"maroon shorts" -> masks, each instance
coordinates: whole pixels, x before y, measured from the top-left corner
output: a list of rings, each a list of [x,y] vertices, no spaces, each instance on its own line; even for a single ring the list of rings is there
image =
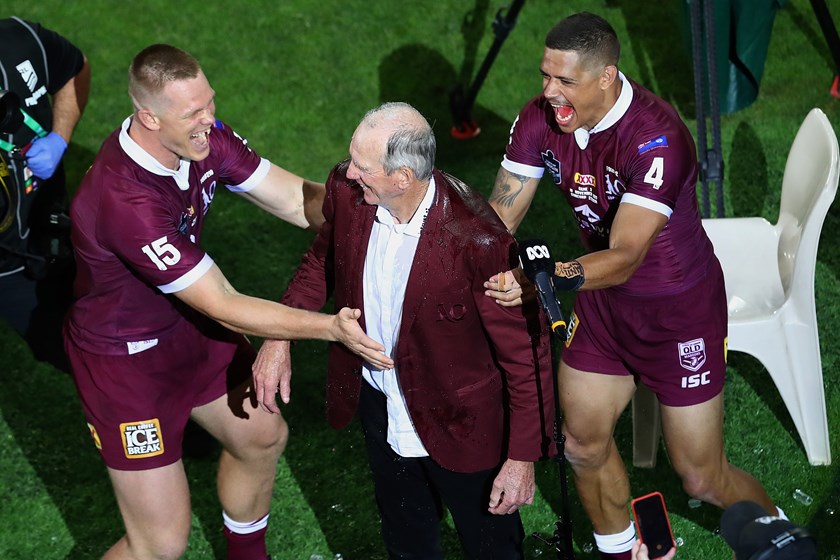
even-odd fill
[[[612,375],[635,375],[658,396],[661,403],[670,406],[689,406],[707,401],[722,391],[725,377],[726,359],[727,309],[722,270],[716,260],[706,277],[694,286],[679,294],[662,296],[629,296],[610,289],[578,292],[569,325],[568,337],[563,354],[563,362],[578,370]]]
[[[183,431],[193,408],[212,402],[249,377],[256,352],[243,336],[215,327],[211,336],[207,336],[188,321],[182,320],[154,346],[130,355],[103,355],[86,352],[75,346],[69,336],[65,344],[77,388],[93,440],[108,467],[119,470],[145,470],[165,466],[181,459]]]

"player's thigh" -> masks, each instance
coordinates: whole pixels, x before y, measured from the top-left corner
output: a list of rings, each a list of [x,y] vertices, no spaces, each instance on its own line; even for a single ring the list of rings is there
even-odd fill
[[[689,406],[660,406],[662,429],[668,453],[676,471],[683,475],[709,469],[714,470],[726,463],[723,440],[723,392],[702,403]]]
[[[257,405],[256,400],[246,396],[253,393],[252,380],[248,379],[228,393],[211,402],[193,409],[192,418],[216,438],[230,453],[239,458],[245,458],[254,453],[281,453],[288,437],[288,427],[281,414],[271,414],[264,411]],[[232,398],[236,401],[236,405],[231,405]]]
[[[178,461],[167,466],[146,470],[133,471],[108,469],[117,500],[125,525],[129,541],[132,547],[150,554],[161,554],[170,555],[187,544],[191,523],[189,489],[182,462]]]
[[[605,444],[610,441],[618,418],[629,402],[635,390],[635,385],[632,375],[612,375],[588,372],[573,368],[561,360],[558,372],[558,389],[564,427],[567,436],[582,444],[594,444],[598,442]]]

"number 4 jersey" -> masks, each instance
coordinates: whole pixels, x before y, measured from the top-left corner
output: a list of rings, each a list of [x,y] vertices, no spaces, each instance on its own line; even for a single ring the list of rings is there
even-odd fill
[[[673,108],[649,91],[619,74],[622,85],[621,93],[615,105],[591,131],[579,129],[573,134],[563,133],[556,124],[553,110],[544,96],[538,96],[525,105],[513,125],[502,166],[512,173],[538,179],[546,174],[566,198],[573,211],[587,253],[608,248],[610,229],[619,205],[625,203],[636,204],[667,216],[670,220],[654,242],[642,264],[628,282],[613,289],[630,294],[665,294],[682,292],[703,278],[714,257],[711,243],[702,228],[696,197],[697,166],[695,146],[689,131]]]
[[[167,169],[129,137],[130,117],[104,143],[94,163],[82,181],[71,207],[72,239],[77,256],[77,275],[74,287],[75,302],[68,317],[67,330],[72,342],[81,349],[98,354],[130,354],[144,350],[172,329],[182,317],[183,306],[171,294],[188,287],[210,269],[214,261],[199,246],[203,224],[218,185],[225,184],[230,191],[244,192],[254,188],[268,173],[270,163],[259,156],[228,126],[217,120],[209,136],[210,153],[203,161],[182,160],[178,171]]]

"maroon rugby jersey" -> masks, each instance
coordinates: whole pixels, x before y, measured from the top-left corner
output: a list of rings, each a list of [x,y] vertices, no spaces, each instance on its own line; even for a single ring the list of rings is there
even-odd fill
[[[512,173],[538,178],[546,173],[564,195],[575,214],[582,242],[588,252],[607,249],[612,221],[620,203],[637,204],[669,216],[669,221],[654,242],[643,262],[628,282],[612,289],[631,294],[659,294],[678,293],[694,285],[705,273],[714,256],[712,246],[702,227],[696,196],[697,163],[695,146],[689,131],[673,108],[651,92],[621,75],[623,86],[618,102],[590,134],[581,129],[572,134],[565,134],[557,126],[552,108],[542,94],[525,105],[514,123],[502,166]]]
[[[77,275],[74,287],[75,302],[69,314],[67,326],[72,342],[83,350],[101,354],[125,354],[141,351],[174,327],[182,316],[173,294],[189,286],[212,267],[213,261],[199,246],[201,231],[218,183],[233,191],[242,192],[254,188],[268,173],[270,163],[259,156],[230,127],[217,120],[209,136],[210,154],[202,161],[182,161],[178,172],[166,169],[128,136],[129,119],[105,140],[94,163],[85,176],[71,206],[72,240],[77,256]]]

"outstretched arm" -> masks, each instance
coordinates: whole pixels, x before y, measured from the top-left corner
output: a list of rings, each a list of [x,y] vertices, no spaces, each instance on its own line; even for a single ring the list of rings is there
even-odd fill
[[[555,284],[561,290],[568,284],[570,290],[594,290],[619,285],[627,282],[643,261],[654,241],[667,223],[668,219],[664,214],[633,204],[627,203],[620,206],[611,228],[609,248],[604,250],[584,255],[575,260],[557,262],[555,266],[555,275],[563,281]],[[515,270],[493,275],[485,283],[486,295],[495,299],[501,306],[520,306],[522,302],[523,286],[529,287],[519,271]]]
[[[272,163],[268,174],[258,186],[247,192],[241,193],[244,197],[266,211],[294,225],[315,231],[319,229],[325,220],[322,211],[325,190],[323,184],[310,181],[288,171]]]
[[[357,309],[342,308],[336,316],[297,309],[273,302],[238,293],[227,280],[217,265],[213,264],[207,272],[188,287],[175,293],[180,300],[230,329],[240,333],[275,339],[317,339],[340,342],[375,366],[385,368],[393,367],[393,361],[383,354],[384,347],[364,334],[357,321],[362,312]]]

